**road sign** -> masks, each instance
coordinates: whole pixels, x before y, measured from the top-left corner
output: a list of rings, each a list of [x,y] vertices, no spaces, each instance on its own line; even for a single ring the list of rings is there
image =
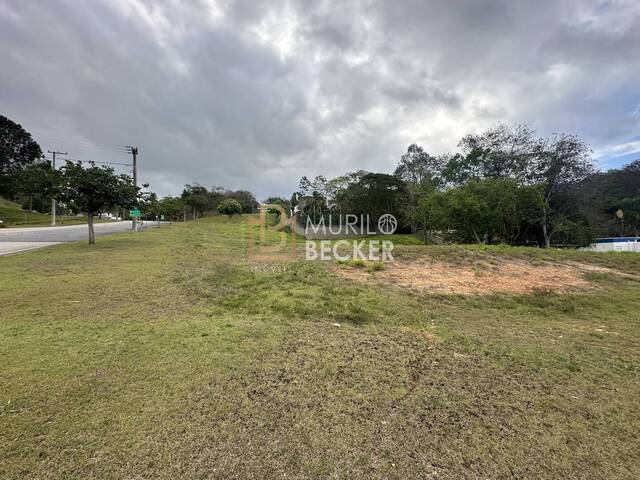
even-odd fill
[[[130,210],[130,216],[136,218],[141,216],[141,213],[139,209],[133,209],[135,210]]]
[[[163,215],[161,215],[160,218],[163,222],[165,220],[165,216]]]

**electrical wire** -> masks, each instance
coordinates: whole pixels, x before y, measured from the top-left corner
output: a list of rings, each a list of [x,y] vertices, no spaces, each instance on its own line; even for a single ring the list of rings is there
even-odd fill
[[[54,143],[62,145],[72,145],[81,148],[87,149],[94,148],[119,152],[126,150],[127,145],[119,144],[112,144],[97,142],[76,138],[65,138],[47,133],[39,133],[38,131],[34,131],[33,136],[45,140],[43,143]]]
[[[132,163],[108,162],[89,160],[80,159],[67,157],[57,157],[56,160],[61,161],[66,161],[86,163],[96,164],[109,165],[113,165],[126,166],[133,167]],[[50,156],[45,156],[44,159],[51,161],[54,159]]]

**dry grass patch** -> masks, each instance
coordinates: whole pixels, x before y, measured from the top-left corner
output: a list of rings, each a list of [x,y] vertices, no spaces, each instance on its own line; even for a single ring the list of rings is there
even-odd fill
[[[567,263],[530,262],[518,259],[504,259],[497,262],[476,262],[469,264],[457,264],[439,261],[426,257],[409,261],[401,259],[395,262],[386,263],[384,270],[376,271],[373,277],[380,282],[393,284],[408,288],[437,293],[462,294],[481,294],[502,293],[525,294],[540,290],[547,290],[562,293],[566,293],[591,289],[596,286],[584,276],[589,273],[599,273],[617,275],[625,275],[608,268],[571,262]],[[338,273],[354,280],[368,281],[372,279],[371,271],[353,268],[339,268]]]

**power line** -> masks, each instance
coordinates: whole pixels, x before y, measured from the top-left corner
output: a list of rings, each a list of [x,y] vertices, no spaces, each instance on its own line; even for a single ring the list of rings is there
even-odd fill
[[[85,163],[98,164],[109,165],[132,166],[132,164],[130,163],[110,162],[106,162],[90,160],[80,159],[67,157],[62,160],[66,160],[78,163],[78,162]],[[51,160],[51,157],[45,157],[47,156],[43,157],[48,160]]]
[[[89,160],[85,160],[69,158],[70,161],[86,163],[98,164],[109,165],[131,166],[133,165],[130,163],[110,162],[105,162]]]
[[[60,143],[71,143],[83,146],[90,147],[107,148],[116,150],[120,151],[127,146],[123,144],[113,144],[101,142],[96,142],[91,140],[87,140],[75,137],[65,137],[58,135],[47,133],[39,133],[38,130],[31,130],[34,132],[34,136],[41,137]]]
[[[104,144],[97,142],[93,142],[89,140],[72,139],[68,138],[57,137],[44,135],[40,135],[36,134],[35,136],[39,138],[43,138],[46,142],[51,142],[77,145],[83,147],[87,147],[104,149],[121,150],[125,146],[117,145]]]

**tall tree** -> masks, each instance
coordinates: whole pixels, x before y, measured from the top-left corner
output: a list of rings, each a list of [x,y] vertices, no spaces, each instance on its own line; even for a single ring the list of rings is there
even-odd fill
[[[181,197],[185,205],[191,209],[193,220],[196,220],[207,208],[209,204],[208,193],[207,188],[198,184],[194,184],[192,185],[188,184],[183,191]],[[185,221],[186,219],[186,212],[185,214]]]
[[[136,205],[139,187],[134,186],[131,177],[124,175],[116,175],[113,169],[108,167],[93,167],[85,168],[81,165],[70,162],[66,162],[65,166],[61,169],[62,181],[60,193],[60,200],[71,204],[82,211],[86,211],[89,236],[89,244],[95,244],[94,217],[96,213],[101,212],[108,208],[118,205],[124,208],[130,208]]]
[[[442,176],[444,164],[443,157],[435,157],[425,152],[423,148],[417,144],[413,144],[408,147],[407,152],[401,156],[399,163],[394,173],[395,176],[405,182],[407,186],[407,201],[404,205],[404,213],[410,225],[412,231],[417,231],[422,217],[419,213],[418,205],[423,197],[438,188],[442,186],[443,180]]]
[[[446,169],[446,177],[451,183],[460,185],[470,178],[515,178],[522,182],[527,181],[531,158],[535,153],[537,141],[533,131],[526,125],[511,126],[500,124],[480,134],[472,134],[464,136],[459,144],[463,155],[457,155],[451,158]]]
[[[12,199],[18,190],[17,185],[17,176],[22,169],[31,164],[39,160],[43,156],[42,151],[38,144],[34,141],[29,133],[24,130],[22,126],[5,117],[0,115],[0,195]]]
[[[162,198],[158,203],[158,210],[161,215],[167,215],[171,219],[175,221],[179,219],[182,214],[184,210],[184,204],[182,199],[178,197],[167,196]]]
[[[41,200],[54,198],[59,188],[60,178],[59,173],[46,163],[40,164],[31,164],[19,171],[16,177],[17,181],[17,188],[19,193],[27,197],[29,201],[29,210],[33,210],[33,202],[34,198]]]
[[[412,144],[408,148],[406,153],[401,156],[399,163],[394,173],[394,175],[406,182],[409,185],[421,186],[426,183],[439,184],[441,181],[442,170],[444,166],[442,161],[442,157],[435,157],[426,152],[422,147],[416,144]]]
[[[342,192],[351,185],[358,182],[363,176],[369,173],[369,172],[362,170],[350,172],[327,181],[323,185],[324,194],[326,197],[326,202],[329,209],[335,211],[339,214],[343,213],[343,206],[340,202],[340,193]]]
[[[552,238],[556,232],[553,226],[553,218],[554,212],[552,205],[555,197],[564,186],[577,184],[584,180],[594,171],[593,162],[590,155],[591,151],[587,144],[580,138],[574,135],[562,134],[556,134],[551,137],[541,140],[535,149],[534,161],[531,168],[530,174],[533,181],[541,186],[540,190],[539,205],[540,209],[539,220],[545,247],[550,247]],[[556,222],[557,226],[563,223]]]
[[[403,211],[403,206],[407,200],[406,182],[395,176],[381,173],[367,173],[361,177],[359,181],[351,185],[340,194],[340,200],[344,206],[346,212],[358,215],[370,215],[370,220],[375,221],[384,214],[393,214],[398,220],[399,226],[406,227],[407,223]]]
[[[254,195],[250,191],[244,190],[238,190],[234,191],[228,190],[224,193],[225,198],[231,198],[237,201],[241,204],[243,213],[251,213],[255,212],[259,205]]]
[[[327,178],[321,175],[319,175],[311,179],[305,176],[302,177],[299,183],[300,192],[306,196],[311,196],[313,192],[317,192],[324,197],[328,196],[327,195]]]

